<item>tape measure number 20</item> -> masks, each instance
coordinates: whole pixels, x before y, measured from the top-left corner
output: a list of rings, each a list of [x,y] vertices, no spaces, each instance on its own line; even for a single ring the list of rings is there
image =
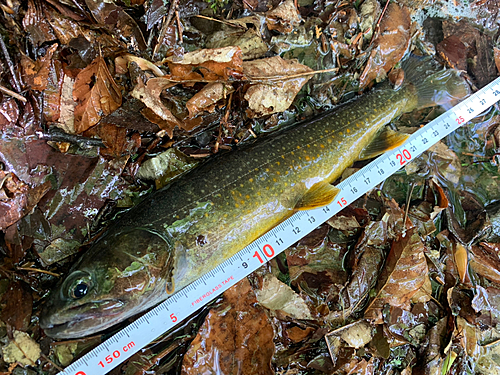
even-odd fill
[[[105,374],[140,350],[148,344],[205,305],[255,270],[309,233],[322,223],[377,185],[430,147],[468,121],[488,109],[500,99],[500,77],[496,80],[414,133],[403,145],[384,154],[339,184],[340,192],[334,202],[327,206],[313,210],[299,212],[214,269],[186,287],[134,322],[101,344],[61,372],[62,375],[101,375]]]

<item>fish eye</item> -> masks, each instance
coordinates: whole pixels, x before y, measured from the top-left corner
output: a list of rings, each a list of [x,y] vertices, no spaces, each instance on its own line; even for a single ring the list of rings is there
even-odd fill
[[[70,274],[64,283],[64,286],[62,290],[64,297],[74,300],[80,299],[88,294],[92,287],[92,281],[91,276],[89,273],[81,271],[75,271],[74,273]]]
[[[89,285],[82,281],[74,287],[71,292],[71,296],[75,299],[79,299],[85,296],[87,293],[89,289]]]

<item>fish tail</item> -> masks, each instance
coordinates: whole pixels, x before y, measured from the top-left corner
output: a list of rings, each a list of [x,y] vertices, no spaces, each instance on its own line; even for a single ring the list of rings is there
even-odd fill
[[[413,55],[403,62],[402,67],[405,73],[405,81],[409,82],[415,87],[418,98],[417,109],[439,105],[443,106],[447,109],[460,99],[462,99],[470,94],[469,87],[456,69],[440,69],[435,65],[430,58],[420,58]]]

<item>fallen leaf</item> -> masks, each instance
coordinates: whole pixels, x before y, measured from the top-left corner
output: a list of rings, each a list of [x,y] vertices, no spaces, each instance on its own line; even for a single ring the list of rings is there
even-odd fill
[[[177,119],[163,103],[160,98],[161,92],[166,88],[174,86],[170,81],[162,78],[153,78],[148,80],[145,86],[141,79],[139,79],[137,84],[131,94],[135,98],[141,101],[146,105],[148,110],[158,118],[148,115],[148,113],[144,112],[143,113],[148,120],[158,125],[161,129],[165,131],[170,138],[172,138],[174,127],[183,128],[182,122]]]
[[[267,12],[266,13],[266,23],[269,30],[276,30],[282,33],[288,33],[292,32],[295,27],[299,25],[302,20],[296,8],[294,0],[286,0],[281,2],[277,7]]]
[[[375,297],[370,303],[365,313],[365,318],[374,320],[378,323],[382,323],[382,310],[387,303],[393,307],[399,307],[408,309],[408,305],[411,298],[421,287],[424,283],[428,273],[427,263],[424,254],[424,246],[415,228],[411,228],[397,238],[392,245],[390,252],[387,258],[387,262],[381,274],[377,287],[377,293]]]
[[[39,3],[35,5],[35,1],[29,0],[27,5],[28,5],[22,22],[24,30],[28,33],[33,44],[38,47],[43,43],[55,40],[55,37],[52,29],[47,21],[44,13]]]
[[[497,69],[497,73],[500,74],[500,48],[494,47],[494,54],[495,64]]]
[[[390,3],[381,21],[378,35],[373,42],[373,48],[365,68],[360,77],[360,87],[364,87],[374,80],[380,81],[386,77],[387,72],[395,66],[401,59],[408,48],[411,38],[410,28],[411,24],[410,14],[407,7],[398,5],[397,3]]]
[[[500,258],[498,254],[495,250],[496,244],[485,243],[483,242],[478,246],[474,245],[470,247],[469,258],[470,265],[474,272],[492,281],[500,284]]]
[[[249,107],[246,111],[249,117],[259,117],[270,114],[284,111],[289,108],[300,89],[311,79],[312,75],[302,75],[300,74],[312,72],[312,69],[293,60],[285,60],[278,56],[275,57],[245,62],[243,64],[245,77],[255,80],[267,81],[270,83],[262,83],[252,84],[247,90],[244,97],[248,102]],[[273,82],[270,78],[280,78],[280,82]],[[293,78],[287,78],[292,76],[296,76]]]
[[[19,331],[26,331],[30,323],[33,301],[32,295],[30,290],[25,283],[18,281],[11,281],[6,292],[2,296],[2,305],[4,305],[1,311],[1,320],[15,329]]]
[[[442,41],[436,46],[436,50],[439,54],[448,64],[451,67],[458,70],[467,70],[467,53],[466,46],[462,42],[458,36],[454,35],[450,35]]]
[[[348,346],[357,349],[363,347],[367,344],[372,340],[372,326],[367,322],[362,320],[348,326],[340,331],[340,337],[346,342]]]
[[[263,306],[271,310],[281,310],[294,319],[312,319],[312,317],[308,307],[304,300],[287,285],[280,281],[274,276],[270,274],[266,274],[263,279],[261,288],[255,291],[258,302]]]
[[[186,106],[189,112],[189,117],[193,117],[197,115],[203,111],[213,112],[216,104],[220,100],[225,99],[230,93],[234,91],[233,87],[219,82],[214,83],[210,83],[206,85],[197,93],[187,101]]]
[[[224,293],[224,301],[216,308],[211,310],[183,359],[181,374],[186,375],[216,374],[265,375],[275,374],[271,367],[271,361],[275,350],[273,340],[274,332],[270,322],[264,311],[258,304],[249,282],[246,278]]]
[[[53,63],[53,53],[58,49],[58,44],[53,44],[46,52],[44,56],[38,59],[34,62],[28,57],[22,54],[22,59],[21,61],[23,69],[24,70],[27,84],[30,85],[31,89],[41,91],[45,90],[47,87],[49,75],[54,68]]]
[[[134,45],[137,51],[145,51],[147,48],[141,29],[135,21],[123,8],[112,2],[106,2],[95,0],[85,0],[85,4],[87,5],[96,21],[115,35],[120,35],[121,38],[126,38],[130,40],[130,45]]]
[[[202,49],[184,54],[183,58],[179,62],[177,57],[168,57],[166,61],[172,74],[167,78],[178,81],[202,81],[208,81],[241,79],[243,70],[242,63],[241,50],[239,47],[231,46],[230,47],[207,49]]]
[[[98,123],[103,116],[108,115],[121,106],[122,98],[119,86],[115,82],[110,73],[103,57],[99,56],[88,66],[79,73],[74,83],[73,96],[74,100],[79,102],[74,111],[75,123],[75,131],[79,134]]]
[[[2,348],[3,358],[7,363],[19,363],[23,365],[29,365],[34,366],[36,361],[40,358],[41,352],[40,346],[27,333],[15,330],[13,334],[13,339],[7,345]]]

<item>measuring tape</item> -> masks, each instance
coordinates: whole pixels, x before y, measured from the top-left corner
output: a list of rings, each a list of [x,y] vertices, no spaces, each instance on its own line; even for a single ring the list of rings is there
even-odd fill
[[[328,206],[308,211],[300,211],[215,268],[172,296],[155,308],[104,342],[58,374],[65,375],[98,375],[105,374],[140,350],[148,344],[221,294],[235,284],[312,231],[317,227],[374,187],[443,138],[474,117],[480,114],[500,100],[500,77],[496,80],[414,133],[403,145],[384,154],[336,186],[341,190],[333,202]]]

